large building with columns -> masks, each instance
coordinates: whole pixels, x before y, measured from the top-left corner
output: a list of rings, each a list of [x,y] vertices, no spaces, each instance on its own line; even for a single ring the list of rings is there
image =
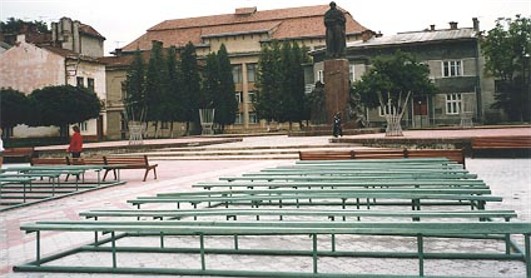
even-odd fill
[[[150,28],[141,36],[115,52],[116,57],[106,57],[107,71],[107,89],[109,101],[116,100],[107,104],[109,121],[116,123],[108,126],[121,127],[123,106],[119,101],[123,97],[122,82],[125,78],[125,72],[129,58],[136,50],[149,51],[154,40],[162,42],[165,49],[171,46],[184,47],[189,41],[195,45],[199,59],[205,57],[208,53],[218,51],[222,43],[227,48],[233,69],[233,73],[236,89],[236,97],[239,102],[239,113],[237,117],[236,124],[229,128],[245,132],[259,129],[263,127],[259,122],[252,106],[252,100],[256,94],[255,84],[258,59],[262,45],[275,40],[283,41],[288,40],[315,49],[325,47],[325,37],[324,14],[329,9],[328,5],[311,6],[259,11],[256,7],[236,9],[234,13],[218,15],[189,18],[166,20]],[[374,32],[359,24],[348,12],[338,7],[346,15],[346,34],[347,42],[359,40],[363,37],[372,37]],[[117,137],[124,132],[119,130],[109,130],[108,137]]]

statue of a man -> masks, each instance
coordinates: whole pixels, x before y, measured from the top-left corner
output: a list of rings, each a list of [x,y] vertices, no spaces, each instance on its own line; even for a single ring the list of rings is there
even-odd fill
[[[324,24],[326,27],[326,37],[327,57],[332,58],[341,58],[345,56],[346,40],[345,36],[346,32],[346,26],[345,28],[346,21],[345,17],[342,11],[338,10],[334,1],[329,4],[330,8],[325,14],[324,17]]]

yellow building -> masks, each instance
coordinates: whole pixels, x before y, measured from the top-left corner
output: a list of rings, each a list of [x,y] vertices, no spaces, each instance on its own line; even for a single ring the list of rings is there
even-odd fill
[[[191,42],[196,46],[198,58],[202,58],[211,52],[218,51],[222,43],[227,48],[233,69],[233,75],[236,87],[236,97],[239,102],[239,113],[236,124],[229,128],[245,132],[261,128],[251,103],[256,93],[255,82],[258,59],[262,45],[275,40],[283,41],[288,40],[313,49],[325,47],[325,37],[324,14],[329,9],[328,5],[311,6],[259,11],[256,7],[235,9],[235,13],[200,17],[166,20],[150,28],[141,36],[121,49],[117,49],[115,53],[116,57],[106,57],[107,71],[108,112],[115,111],[115,115],[109,115],[109,127],[120,127],[119,123],[124,121],[119,116],[124,106],[119,102],[123,97],[121,85],[125,77],[125,70],[132,59],[124,57],[131,56],[138,49],[145,51],[150,50],[153,40],[162,41],[164,49],[174,45],[180,48]],[[374,33],[354,20],[348,12],[340,8],[344,12],[347,20],[346,25],[346,32],[347,42],[359,40],[363,36],[373,37]],[[109,130],[109,135],[113,134],[117,135],[123,132]]]

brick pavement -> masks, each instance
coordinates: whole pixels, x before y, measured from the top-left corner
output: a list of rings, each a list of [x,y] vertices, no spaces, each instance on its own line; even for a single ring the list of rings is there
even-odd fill
[[[78,212],[94,209],[131,208],[124,201],[140,196],[151,195],[156,193],[192,190],[190,185],[200,181],[216,180],[220,176],[237,174],[254,171],[277,165],[292,164],[293,160],[214,161],[159,161],[159,180],[153,181],[151,175],[146,183],[142,182],[142,170],[122,171],[122,178],[129,182],[125,185],[101,190],[0,213],[0,277],[110,277],[115,275],[12,273],[12,266],[33,260],[35,255],[35,238],[34,234],[26,235],[19,231],[19,224],[44,220],[76,220]],[[487,207],[491,209],[514,209],[518,214],[518,221],[531,221],[531,159],[476,159],[467,159],[467,167],[470,172],[475,173],[491,187],[494,194],[504,197],[504,202]],[[426,274],[451,275],[480,275],[490,277],[525,277],[525,269],[522,262],[463,261],[427,261],[426,263]],[[350,273],[362,272],[408,274],[414,274],[418,268],[416,260],[340,258],[320,258],[320,272],[345,270]],[[258,257],[248,256],[236,258],[219,255],[209,259],[209,267],[224,268],[250,264],[258,260],[264,269],[305,270],[311,269],[311,259]],[[92,236],[73,233],[46,233],[42,238],[42,251],[44,255],[55,253],[92,240]],[[126,263],[132,266],[152,266],[155,262],[163,265],[172,266],[177,261],[191,267],[197,267],[198,260],[189,256],[172,255],[168,256],[156,256],[152,254],[145,256],[124,256],[120,255],[120,263]],[[408,246],[407,239],[398,239],[390,241],[384,241],[370,247],[384,250],[396,248],[402,240],[403,246]],[[105,265],[110,264],[110,258],[106,257],[89,256],[84,258]],[[349,240],[345,242],[345,248],[361,248],[364,242]],[[430,248],[440,249],[449,248],[447,242],[441,240],[430,244]],[[281,238],[268,241],[268,244],[284,245],[291,240]],[[281,137],[256,138],[274,144],[276,140],[286,142]],[[55,263],[72,263],[83,258],[74,256]],[[456,247],[472,247],[471,242],[459,242]],[[502,248],[502,246],[493,246],[488,243],[479,243],[481,247]],[[221,241],[208,244],[223,244]],[[145,244],[149,244],[150,239],[146,239]]]

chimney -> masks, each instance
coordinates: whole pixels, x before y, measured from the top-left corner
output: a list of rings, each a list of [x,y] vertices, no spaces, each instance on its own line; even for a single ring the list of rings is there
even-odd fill
[[[473,29],[478,32],[480,31],[479,22],[478,18],[477,17],[473,17],[475,18],[472,18],[473,24]]]
[[[453,30],[457,30],[458,28],[458,23],[454,21],[450,22],[449,21],[450,29]]]
[[[240,16],[248,16],[252,15],[257,12],[257,7],[246,7],[244,8],[236,8],[235,11],[235,15]]]
[[[372,36],[372,35],[371,31],[367,30],[366,29],[363,33],[362,31],[361,38],[363,42],[367,42]]]
[[[430,31],[435,31],[435,24],[431,24],[430,27]]]

